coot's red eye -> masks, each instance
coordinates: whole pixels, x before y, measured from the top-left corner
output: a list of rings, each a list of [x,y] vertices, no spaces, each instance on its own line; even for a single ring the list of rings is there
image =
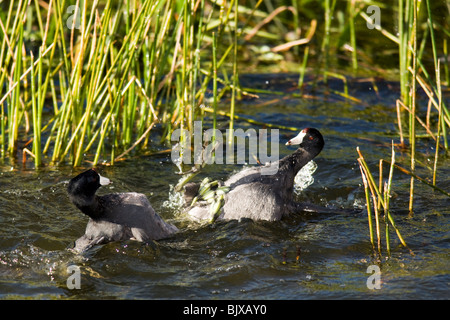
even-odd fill
[[[314,137],[313,136],[309,136],[309,140],[314,140]]]

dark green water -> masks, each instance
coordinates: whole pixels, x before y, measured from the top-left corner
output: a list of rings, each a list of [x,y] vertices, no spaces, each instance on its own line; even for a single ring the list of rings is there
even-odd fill
[[[102,188],[99,193],[136,191],[147,195],[155,209],[166,219],[179,227],[180,232],[167,240],[144,244],[131,241],[112,243],[98,247],[81,256],[65,249],[83,233],[88,219],[69,202],[66,192],[67,181],[84,168],[74,170],[68,166],[45,168],[39,171],[4,162],[0,168],[0,299],[26,298],[99,299],[105,298],[144,299],[371,299],[449,299],[450,199],[417,181],[414,217],[408,217],[409,177],[396,171],[394,176],[392,210],[395,221],[414,255],[400,245],[396,235],[391,233],[392,254],[387,260],[385,250],[380,264],[374,257],[370,246],[363,187],[357,160],[356,146],[360,147],[373,171],[380,158],[390,160],[390,145],[392,138],[397,142],[394,101],[399,95],[396,83],[378,82],[378,95],[369,82],[354,81],[350,85],[350,93],[362,102],[349,102],[339,96],[310,91],[317,99],[262,95],[256,100],[245,100],[237,105],[237,112],[260,121],[288,126],[317,128],[324,134],[326,146],[315,160],[317,169],[313,175],[314,183],[297,195],[299,199],[330,207],[361,208],[361,212],[353,214],[297,214],[278,222],[230,221],[201,226],[184,220],[170,190],[180,177],[168,154],[152,155],[137,155],[112,167],[102,167],[102,173],[113,181],[112,185]],[[296,76],[284,75],[259,75],[243,77],[255,88],[288,91],[295,84]],[[418,174],[429,178],[434,154],[433,143],[426,137],[418,141]],[[201,176],[223,179],[242,167],[242,165],[209,165]],[[447,157],[439,160],[438,186],[450,191],[450,168]],[[368,267],[375,264],[381,268],[381,289],[367,288]],[[80,289],[68,289],[66,281],[70,275],[66,270],[71,264],[80,267]],[[283,145],[295,132],[280,130],[280,157],[294,150]],[[397,149],[397,162],[409,164],[409,155]],[[235,127],[260,128],[238,120]],[[330,86],[342,91],[340,82],[330,81]],[[220,124],[226,125],[226,119],[220,119]],[[421,111],[427,106],[422,100]],[[159,133],[154,131],[155,142]],[[298,247],[301,255],[297,262]]]

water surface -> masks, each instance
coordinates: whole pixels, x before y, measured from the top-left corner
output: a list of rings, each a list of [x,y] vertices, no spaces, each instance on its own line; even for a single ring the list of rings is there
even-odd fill
[[[36,170],[7,162],[0,164],[0,297],[4,299],[26,298],[43,299],[271,299],[399,299],[449,299],[450,199],[417,181],[414,216],[408,216],[409,177],[397,171],[394,176],[392,210],[394,218],[413,255],[401,246],[395,234],[391,233],[392,254],[388,259],[385,249],[380,262],[374,255],[369,240],[367,216],[360,172],[357,163],[356,146],[360,147],[373,171],[380,158],[390,160],[390,144],[392,139],[398,142],[394,101],[399,95],[398,84],[378,80],[376,91],[370,81],[355,80],[350,83],[349,94],[357,98],[359,102],[350,101],[332,93],[326,94],[322,86],[306,89],[309,97],[296,98],[289,95],[295,86],[296,76],[284,75],[259,75],[243,77],[252,87],[286,92],[286,96],[261,94],[259,99],[245,99],[237,105],[236,113],[259,121],[286,126],[319,128],[325,138],[325,148],[315,160],[317,168],[312,175],[305,174],[313,183],[296,195],[298,199],[329,207],[360,208],[360,212],[349,214],[322,214],[298,213],[278,222],[232,221],[203,225],[187,222],[180,212],[176,196],[171,189],[180,178],[168,152],[155,155],[138,154],[113,166],[101,166],[102,173],[113,181],[112,185],[102,188],[99,193],[136,191],[146,194],[157,211],[180,229],[179,233],[166,240],[144,244],[131,241],[111,243],[97,247],[83,255],[77,255],[66,249],[83,234],[88,219],[70,203],[66,193],[68,180],[86,168],[72,169],[69,165]],[[434,155],[433,143],[426,137],[418,140],[418,175],[429,177]],[[243,166],[242,165],[209,165],[197,179],[207,176],[216,179],[224,179]],[[450,169],[446,156],[439,159],[438,184],[444,190],[450,190]],[[370,290],[367,286],[367,269],[371,264],[381,267],[381,289]],[[66,283],[69,265],[79,266],[81,273],[81,288],[69,290]],[[280,130],[280,157],[289,154],[294,150],[283,144],[297,132]],[[408,153],[397,149],[397,161],[408,165]],[[236,121],[236,128],[262,128],[243,121]],[[329,88],[342,91],[341,81],[330,81]],[[158,130],[154,130],[155,148],[163,150],[169,146],[157,146]],[[227,126],[226,118],[220,118],[219,125]],[[427,105],[423,100],[420,108],[422,112]],[[208,129],[208,118],[203,129]],[[447,91],[446,102],[450,105]]]

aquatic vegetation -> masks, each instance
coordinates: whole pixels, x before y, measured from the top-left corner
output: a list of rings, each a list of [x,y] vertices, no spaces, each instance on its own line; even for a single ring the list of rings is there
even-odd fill
[[[407,148],[403,137],[404,111],[408,111],[408,129],[410,161],[410,171],[396,164],[394,146],[392,146],[392,158],[388,182],[383,187],[382,180],[382,158],[380,162],[380,182],[378,188],[374,182],[363,156],[358,148],[360,166],[365,189],[371,241],[374,245],[371,218],[369,187],[372,197],[372,203],[375,213],[376,226],[378,243],[378,252],[381,252],[378,211],[381,204],[385,210],[387,252],[390,253],[388,221],[390,221],[401,241],[404,246],[406,245],[395,225],[389,211],[389,201],[393,170],[395,168],[411,176],[410,180],[409,205],[409,214],[413,215],[415,187],[415,181],[418,180],[430,186],[434,189],[448,196],[449,193],[439,188],[436,184],[436,174],[438,158],[441,150],[448,151],[447,128],[449,124],[448,110],[442,98],[441,75],[440,61],[437,54],[434,19],[429,0],[425,1],[426,10],[427,27],[423,30],[424,34],[422,40],[421,46],[419,50],[419,18],[420,10],[424,10],[423,6],[420,6],[421,2],[416,0],[404,0],[398,2],[398,38],[390,36],[388,37],[399,44],[399,64],[401,97],[396,103],[398,124],[400,136],[400,147]],[[417,124],[421,125],[435,142],[435,155],[432,179],[432,183],[416,175],[416,164]],[[433,61],[435,70],[434,80],[422,62],[423,49],[429,33],[430,34]],[[417,100],[418,90],[418,84],[429,98],[426,124],[419,118],[419,108]],[[430,121],[430,109],[432,105],[437,109],[437,128],[431,128]],[[441,145],[441,136],[443,140]]]
[[[204,118],[205,112],[211,112],[215,129],[219,102],[227,93],[231,94],[228,115],[230,128],[234,127],[236,100],[249,95],[253,88],[240,88],[239,75],[247,45],[251,50],[265,47],[280,58],[265,58],[264,63],[278,65],[290,60],[298,64],[292,69],[299,73],[299,89],[304,85],[308,66],[319,60],[316,82],[333,76],[341,79],[346,87],[346,75],[332,67],[331,53],[343,49],[349,51],[353,72],[361,70],[368,59],[357,47],[359,39],[355,25],[365,20],[373,23],[366,4],[349,0],[344,7],[333,1],[325,1],[321,9],[324,32],[316,32],[318,18],[311,19],[313,12],[308,2],[299,4],[295,1],[278,6],[270,1],[252,3],[233,1],[171,1],[157,0],[127,1],[116,4],[110,1],[82,1],[55,0],[45,4],[35,1],[4,2],[1,16],[2,28],[0,95],[1,103],[1,155],[13,159],[31,154],[36,167],[70,161],[76,167],[85,161],[114,163],[135,149],[147,149],[151,130],[160,125],[164,129],[163,139],[167,139],[175,128],[192,129],[193,121]],[[437,107],[438,89],[422,60],[428,36],[431,40],[436,71],[440,59],[437,42],[445,28],[434,19],[430,2],[426,1],[427,23],[421,43],[417,38],[418,24],[413,18],[425,5],[413,11],[416,1],[403,0],[398,3],[398,36],[377,24],[375,30],[398,44],[401,91],[401,101],[406,107],[412,103],[411,117],[416,117],[413,103],[409,101],[409,86],[418,82],[430,95],[432,106]],[[446,105],[442,101],[439,131],[446,149],[449,114]],[[409,134],[413,156],[415,123],[410,119]],[[407,70],[415,60],[416,75]],[[340,95],[352,100],[346,88]],[[321,51],[310,42],[319,40]],[[210,102],[213,107],[201,108],[202,104]],[[448,65],[443,63],[445,70],[448,85]],[[300,59],[289,58],[293,51]],[[382,12],[386,7],[374,2]],[[399,118],[403,124],[403,112],[401,108]],[[267,40],[277,45],[266,46]],[[301,36],[302,29],[306,29],[306,36]],[[448,40],[444,36],[443,50]],[[343,15],[349,17],[348,21],[342,20]],[[416,43],[416,51],[409,50]],[[213,82],[212,93],[209,86]]]
[[[2,158],[9,157],[14,160],[24,150],[33,156],[36,167],[70,161],[75,167],[88,160],[95,164],[108,158],[112,164],[134,148],[146,148],[150,131],[158,123],[163,124],[168,136],[173,129],[178,127],[190,129],[193,122],[201,112],[197,102],[203,100],[205,89],[212,72],[200,62],[201,50],[208,51],[211,46],[209,26],[216,11],[223,11],[225,5],[210,5],[206,13],[203,1],[129,1],[116,4],[111,1],[85,1],[77,3],[55,0],[46,5],[38,2],[9,2],[9,6],[1,16],[2,31],[0,95],[2,107],[1,124],[1,146]],[[224,28],[230,12],[218,26]],[[33,131],[31,141],[27,134],[31,127]],[[220,68],[225,56],[215,67]],[[221,31],[216,37],[222,40]],[[26,146],[31,143],[32,150]],[[199,82],[205,83],[198,87]]]
[[[447,158],[450,115],[443,93],[450,84],[448,55],[449,23],[448,8],[445,3],[413,0],[399,0],[395,6],[374,1],[322,1],[320,7],[310,1],[271,1],[143,0],[115,2],[108,0],[77,1],[73,0],[52,0],[47,3],[42,1],[10,1],[0,3],[0,151],[2,160],[36,168],[67,163],[75,167],[90,164],[113,164],[133,154],[166,147],[175,128],[191,131],[196,120],[212,120],[213,130],[218,127],[218,117],[225,119],[230,130],[239,123],[248,123],[257,126],[295,131],[300,129],[280,123],[266,123],[239,113],[237,105],[240,100],[255,99],[267,93],[280,96],[280,102],[285,96],[308,99],[324,99],[304,90],[307,85],[324,94],[326,100],[333,94],[350,103],[364,103],[349,93],[348,77],[368,77],[377,92],[375,76],[400,82],[399,98],[394,102],[398,129],[394,147],[408,153],[409,163],[392,164],[391,168],[411,176],[409,210],[412,215],[414,206],[415,181],[419,180],[446,194],[439,186],[439,164]],[[239,74],[256,71],[296,73],[298,81],[291,87],[278,91],[268,85],[265,89],[241,86]],[[428,142],[435,152],[431,178],[419,177],[417,170],[419,152],[417,144]],[[381,182],[372,194],[388,207],[389,191],[385,200]],[[331,78],[342,81],[342,89],[328,85]],[[428,99],[428,106],[419,105],[418,96],[424,93]],[[154,141],[151,134],[156,131],[161,141]],[[383,22],[393,16],[398,20],[393,23]]]
[[[389,206],[391,195],[391,185],[393,177],[393,171],[395,163],[395,153],[393,145],[392,147],[392,154],[388,179],[383,185],[383,160],[380,160],[379,167],[379,185],[377,186],[369,168],[359,148],[356,149],[359,155],[358,160],[360,167],[365,192],[369,227],[370,240],[373,248],[375,249],[373,229],[372,207],[374,212],[375,224],[377,240],[377,250],[380,255],[381,253],[381,239],[380,212],[382,206],[384,213],[386,246],[387,253],[390,254],[390,247],[389,224],[393,227],[401,243],[404,247],[408,247],[400,232],[396,226],[393,218],[390,212]]]

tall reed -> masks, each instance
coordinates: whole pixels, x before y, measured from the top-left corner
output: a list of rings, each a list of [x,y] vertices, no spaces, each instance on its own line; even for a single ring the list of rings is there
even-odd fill
[[[393,219],[390,209],[391,188],[393,179],[393,171],[395,164],[395,155],[394,146],[392,142],[392,152],[388,180],[383,184],[383,160],[380,160],[379,170],[380,174],[380,181],[378,187],[375,181],[370,169],[358,146],[357,150],[359,157],[358,159],[366,196],[366,201],[368,217],[370,240],[374,249],[375,249],[374,239],[373,235],[372,210],[373,209],[376,227],[377,243],[377,251],[380,256],[382,252],[381,237],[380,212],[381,206],[384,212],[385,230],[386,245],[387,253],[390,254],[390,247],[389,224],[393,227],[401,243],[404,247],[408,247]]]
[[[225,3],[210,8],[211,12],[205,15],[205,0],[195,1],[146,0],[121,2],[103,1],[75,1],[75,11],[68,11],[70,1],[60,0],[51,0],[46,7],[38,1],[10,2],[6,20],[1,16],[2,37],[0,57],[2,71],[0,77],[0,99],[8,108],[1,110],[0,126],[1,152],[3,158],[8,153],[14,159],[20,130],[29,113],[32,115],[33,141],[32,153],[35,159],[35,165],[39,166],[46,156],[46,163],[57,163],[69,161],[76,167],[93,154],[93,164],[106,160],[107,148],[110,152],[110,162],[114,163],[120,151],[129,151],[147,143],[150,130],[157,122],[163,123],[168,137],[174,128],[191,129],[193,122],[202,112],[198,105],[203,102],[207,86],[213,75],[212,68],[207,72],[202,59],[202,50],[212,46],[211,33],[216,33],[216,44],[220,42],[232,11],[238,8],[237,2],[231,6]],[[39,25],[37,35],[41,42],[38,57],[24,55],[24,27],[33,23]],[[49,95],[53,103],[53,114],[45,114],[48,123],[43,123],[43,104]],[[214,20],[213,12],[218,8],[227,14],[220,17],[218,28],[209,29],[209,24]],[[228,50],[216,64],[216,73],[226,59]],[[25,72],[25,65],[31,65],[31,69]],[[229,48],[236,47],[236,38]],[[32,86],[26,87],[29,78]],[[235,13],[235,26],[238,17]]]
[[[417,0],[412,0],[413,19],[413,23],[411,32],[412,44],[412,72],[412,87],[411,92],[410,107],[411,111],[409,119],[409,129],[411,161],[411,170],[414,174],[416,166],[416,103],[416,87],[417,65],[417,12],[418,14]],[[411,177],[410,184],[410,192],[409,211],[411,215],[413,212],[414,188],[414,179],[415,178]]]

